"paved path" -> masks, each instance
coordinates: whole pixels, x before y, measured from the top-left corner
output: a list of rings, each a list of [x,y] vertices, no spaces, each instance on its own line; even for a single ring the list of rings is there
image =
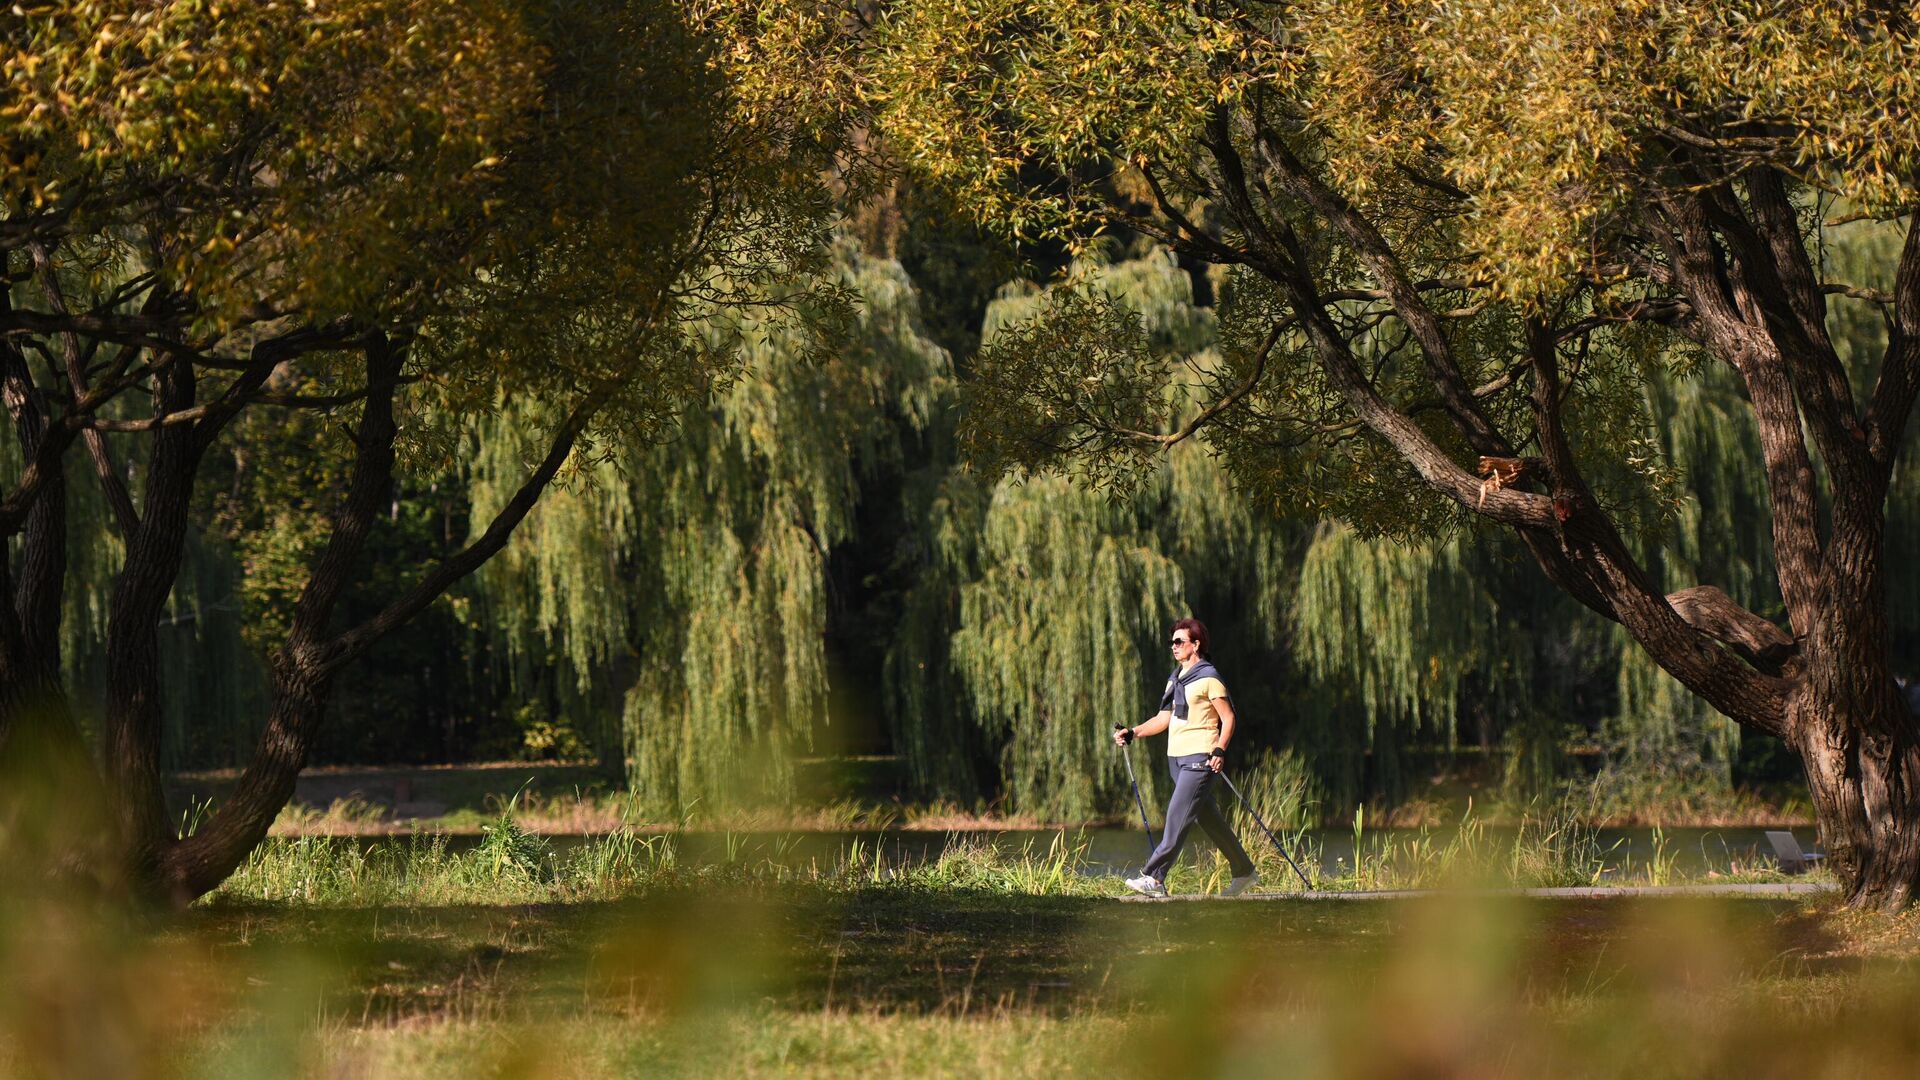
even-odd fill
[[[1837,886],[1823,883],[1762,883],[1670,886],[1618,886],[1443,890],[1250,892],[1231,899],[1248,901],[1327,900],[1351,901],[1416,899],[1443,896],[1489,897],[1521,897],[1567,899],[1607,899],[1637,897],[1720,897],[1777,899],[1814,896],[1837,891]],[[1184,894],[1165,898],[1130,896],[1120,898],[1126,902],[1149,903],[1222,899],[1211,894]]]

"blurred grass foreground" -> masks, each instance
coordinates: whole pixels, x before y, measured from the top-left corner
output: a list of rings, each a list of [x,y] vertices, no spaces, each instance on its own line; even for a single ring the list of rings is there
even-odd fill
[[[219,893],[179,913],[137,909],[14,864],[0,869],[0,1075],[29,1077],[368,1076],[1493,1076],[1911,1076],[1920,1060],[1920,981],[1915,918],[1832,914],[1815,904],[1772,900],[1541,900],[1442,892],[1430,899],[1358,902],[1295,899],[1128,904],[1111,878],[1087,874],[1072,837],[1011,853],[957,838],[935,858],[896,866],[855,842],[829,862],[744,844],[712,864],[680,862],[671,837],[614,833],[560,854],[504,817],[476,846],[455,852],[438,840],[271,839]],[[1556,856],[1508,851],[1476,861],[1458,839],[1370,870],[1551,875]],[[1222,871],[1210,850],[1175,875],[1176,893],[1217,889]],[[1359,881],[1360,868],[1332,888],[1408,883],[1405,876]]]

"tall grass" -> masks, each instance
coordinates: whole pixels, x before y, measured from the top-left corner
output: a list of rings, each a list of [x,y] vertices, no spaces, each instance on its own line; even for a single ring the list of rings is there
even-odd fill
[[[933,859],[891,861],[872,843],[855,837],[831,860],[794,858],[782,842],[731,834],[717,860],[695,866],[680,860],[673,837],[619,830],[558,853],[544,848],[537,857],[508,838],[453,852],[443,837],[418,837],[369,843],[342,837],[269,838],[210,899],[214,903],[289,903],[350,907],[561,902],[620,899],[654,890],[709,886],[766,887],[801,885],[835,891],[877,888],[941,889],[1046,896],[1116,895],[1121,891],[1113,880],[1089,873],[1085,835],[1057,834],[1044,848],[1029,839],[1021,849],[1006,851],[981,839],[956,835]]]
[[[1657,771],[1610,765],[1586,780],[1567,782],[1565,797],[1582,805],[1589,821],[1606,826],[1766,826],[1800,824],[1814,820],[1813,810],[1803,788],[1791,787],[1782,792],[1762,793],[1732,787],[1704,770]]]
[[[373,840],[340,837],[269,838],[213,897],[214,902],[255,902],[350,906],[533,903],[618,899],[657,890],[725,884],[749,889],[797,885],[833,891],[898,888],[1044,896],[1123,896],[1120,868],[1096,865],[1089,858],[1090,838],[1084,831],[1060,831],[1045,839],[1026,837],[1018,847],[974,834],[953,833],[937,850],[923,857],[890,856],[885,846],[855,835],[829,855],[800,856],[795,835],[730,833],[697,863],[683,858],[681,837],[622,829],[558,850],[503,815],[473,848],[455,851],[444,837],[422,836]],[[1517,830],[1494,826],[1470,814],[1458,827],[1374,831],[1363,812],[1355,814],[1351,840],[1355,857],[1324,868],[1321,842],[1302,828],[1277,835],[1308,878],[1303,885],[1267,838],[1256,831],[1242,836],[1261,876],[1260,892],[1360,892],[1451,888],[1586,886],[1617,884],[1660,885],[1788,880],[1771,866],[1737,865],[1684,873],[1664,832],[1656,832],[1651,854],[1636,863],[1601,845],[1595,830],[1561,806],[1548,805],[1526,813]],[[1168,882],[1175,894],[1216,893],[1230,877],[1225,861],[1197,837]],[[1820,874],[1793,880],[1832,880]]]

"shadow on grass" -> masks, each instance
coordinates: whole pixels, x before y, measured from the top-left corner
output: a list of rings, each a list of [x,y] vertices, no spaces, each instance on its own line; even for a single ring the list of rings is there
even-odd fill
[[[1648,900],[1319,903],[1295,901],[1130,906],[1105,899],[878,888],[853,892],[788,888],[727,895],[704,890],[664,890],[617,903],[319,910],[277,905],[202,908],[180,917],[166,935],[213,945],[217,961],[266,986],[283,970],[332,972],[319,1005],[327,1015],[356,1022],[498,1015],[504,1009],[565,1013],[583,1009],[670,1017],[746,1006],[965,1015],[1017,1009],[1058,1016],[1091,1011],[1126,1013],[1197,997],[1271,1001],[1379,979],[1412,940],[1452,941],[1445,963],[1458,971],[1489,970],[1547,996],[1579,995],[1611,984],[1641,958],[1621,947],[1630,941],[1657,954],[1691,940],[1713,940],[1728,979],[1805,978],[1854,970],[1862,961],[1839,954],[1820,918],[1790,903]]]
[[[1836,917],[1789,903],[1768,901],[1455,899],[1360,903],[1265,901],[1146,905],[1108,899],[910,887],[717,886],[709,883],[605,903],[318,908],[294,904],[215,904],[150,923],[83,915],[75,905],[14,906],[0,922],[0,1074],[139,1075],[757,1075],[1093,1074],[1506,1075],[1787,1075],[1761,1065],[1780,1058],[1818,1076],[1845,1060],[1854,1075],[1898,1075],[1911,1065],[1920,987],[1906,967],[1912,920],[1865,948],[1835,932]]]

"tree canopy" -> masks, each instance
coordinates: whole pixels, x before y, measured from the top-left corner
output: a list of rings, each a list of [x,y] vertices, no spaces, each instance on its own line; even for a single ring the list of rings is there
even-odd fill
[[[990,462],[1030,470],[1067,469],[1123,485],[1151,450],[1204,432],[1251,495],[1336,515],[1365,531],[1427,536],[1472,516],[1510,527],[1554,584],[1625,631],[1650,659],[1725,715],[1795,744],[1854,903],[1904,905],[1920,871],[1919,736],[1889,673],[1884,554],[1886,499],[1920,380],[1920,238],[1905,223],[1919,192],[1911,16],[1868,2],[1419,3],[1387,5],[998,0],[865,6],[770,0],[739,13],[740,50],[760,72],[748,94],[832,80],[835,93],[800,93],[824,127],[871,125],[893,157],[999,229],[1076,241],[1106,228],[1153,236],[1186,257],[1233,269],[1220,312],[1227,364],[1218,378],[1195,380],[1200,421],[1174,425],[1152,389],[1168,378],[1147,336],[1065,294],[1050,327],[984,356],[973,424]],[[1759,456],[1746,468],[1765,477],[1785,628],[1734,601],[1719,583],[1659,582],[1634,547],[1672,511],[1643,403],[1649,364],[1690,364],[1695,356],[1737,375],[1759,428]],[[1834,277],[1823,240],[1844,216],[1901,223],[1906,236],[1890,291]],[[1885,349],[1841,356],[1830,319],[1859,303],[1885,314]]]
[[[0,504],[0,532],[10,540],[0,644],[0,747],[10,752],[73,727],[57,678],[65,565],[68,448],[83,442],[122,549],[106,619],[101,723],[113,826],[135,881],[181,896],[209,889],[253,845],[288,795],[339,671],[498,552],[556,476],[596,459],[610,440],[655,438],[683,408],[736,371],[748,334],[725,314],[751,310],[758,325],[837,320],[838,292],[805,286],[827,254],[821,165],[793,125],[742,108],[712,42],[672,4],[441,5],[395,0],[237,6],[189,1],[19,7],[7,20],[4,217],[0,232],[8,279],[0,360],[22,464]],[[338,456],[232,457],[239,471],[226,511],[253,560],[281,566],[251,577],[258,646],[268,653],[268,721],[236,792],[195,836],[174,840],[158,782],[162,724],[158,629],[196,511],[196,480],[214,445],[243,436],[275,441],[273,426],[235,421],[276,409],[320,411],[309,448]],[[356,567],[400,483],[428,486],[455,463],[475,419],[510,413],[524,432],[517,481],[463,544],[427,552],[379,598],[355,595]]]

